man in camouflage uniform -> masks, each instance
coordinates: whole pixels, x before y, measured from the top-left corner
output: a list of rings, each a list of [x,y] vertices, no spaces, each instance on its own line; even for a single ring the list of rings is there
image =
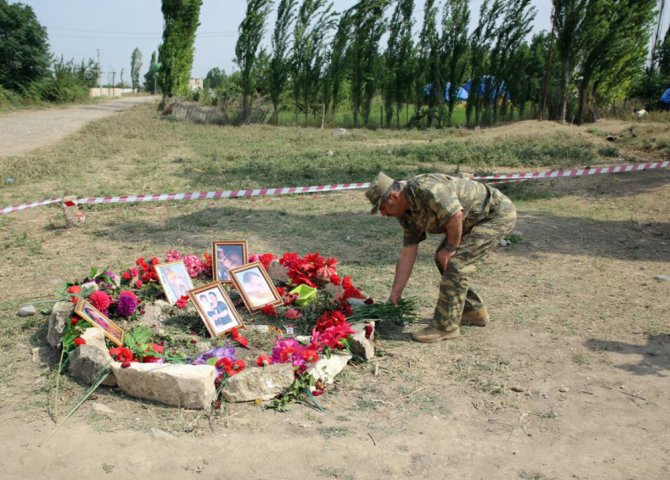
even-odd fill
[[[498,190],[487,185],[468,179],[439,174],[425,174],[417,176],[406,182],[393,180],[381,171],[367,190],[366,196],[373,205],[371,214],[381,210],[382,215],[396,217],[404,230],[403,246],[396,265],[395,276],[389,299],[394,304],[399,300],[410,276],[418,251],[418,244],[426,238],[426,233],[446,234],[435,253],[435,261],[442,276],[437,304],[431,325],[413,335],[415,341],[430,343],[458,337],[460,324],[483,326],[488,322],[488,312],[482,301],[469,284],[468,275],[473,272],[476,264],[513,229],[516,219],[516,210],[512,202]]]

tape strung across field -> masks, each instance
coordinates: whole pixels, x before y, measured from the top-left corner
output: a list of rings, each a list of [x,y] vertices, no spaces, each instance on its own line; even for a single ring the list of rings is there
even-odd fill
[[[369,183],[347,183],[338,184],[302,187],[267,188],[223,191],[215,192],[196,192],[161,194],[128,195],[100,197],[85,197],[77,199],[76,204],[106,204],[182,200],[212,199],[305,194],[364,189],[369,187]],[[560,178],[565,177],[576,177],[590,175],[632,172],[666,168],[670,167],[670,160],[665,161],[633,164],[624,164],[600,167],[565,170],[551,170],[542,172],[522,173],[514,173],[473,177],[476,180],[492,184],[516,182],[531,180]],[[60,204],[63,199],[54,197],[46,200],[5,207],[1,210],[0,214],[5,214],[52,204]]]

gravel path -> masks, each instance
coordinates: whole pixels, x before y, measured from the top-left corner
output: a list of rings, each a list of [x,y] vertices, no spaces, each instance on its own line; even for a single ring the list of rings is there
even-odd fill
[[[158,97],[152,96],[140,96],[136,97],[126,97],[93,104],[62,108],[23,111],[4,114],[0,114],[0,156],[10,156],[21,155],[40,147],[54,143],[78,130],[87,123],[122,111],[131,107],[144,103],[157,101]]]

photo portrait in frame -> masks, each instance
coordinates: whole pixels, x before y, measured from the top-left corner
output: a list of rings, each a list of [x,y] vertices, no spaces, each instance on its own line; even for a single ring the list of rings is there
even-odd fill
[[[244,327],[240,316],[223,288],[221,283],[216,281],[192,290],[188,293],[199,314],[206,326],[211,336],[216,337],[224,334],[235,327],[242,328]]]
[[[253,262],[229,271],[233,283],[239,292],[247,308],[251,311],[257,310],[267,305],[278,305],[283,303],[281,296],[279,295],[262,263],[258,262]]]
[[[244,239],[243,241],[215,241],[212,245],[212,255],[214,278],[212,279],[225,283],[232,283],[229,273],[230,269],[239,267],[247,263],[247,243]]]
[[[83,319],[103,330],[105,336],[118,346],[123,346],[124,334],[123,329],[110,320],[108,317],[98,310],[90,303],[83,298],[80,297],[75,307],[75,312]]]
[[[187,295],[189,290],[193,289],[193,284],[182,260],[159,264],[155,265],[155,269],[162,287],[165,293],[168,303],[174,305],[183,295]]]

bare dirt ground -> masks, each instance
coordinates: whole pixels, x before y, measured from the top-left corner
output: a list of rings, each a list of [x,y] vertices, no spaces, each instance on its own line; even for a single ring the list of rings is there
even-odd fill
[[[498,250],[486,260],[474,278],[492,309],[492,323],[484,328],[464,328],[460,339],[433,345],[414,344],[399,336],[377,339],[378,359],[349,367],[319,401],[326,410],[322,413],[296,404],[289,413],[279,414],[257,405],[234,405],[213,417],[126,398],[114,390],[101,388],[50,440],[42,442],[52,429],[53,377],[47,368],[28,362],[31,347],[43,341],[36,335],[4,339],[0,344],[7,373],[0,381],[0,471],[5,479],[139,478],[266,479],[320,478],[363,479],[521,479],[660,480],[670,478],[670,281],[656,280],[656,275],[670,275],[670,173],[666,170],[557,181],[541,184],[553,193],[548,199],[518,202],[520,242]],[[19,213],[22,221],[10,224],[15,234],[25,234],[25,259],[0,271],[0,292],[22,300],[54,290],[63,280],[50,272],[76,273],[95,261],[139,253],[148,240],[120,247],[101,226],[122,215],[120,209],[94,211],[84,228],[65,230],[53,226],[56,212],[36,210]],[[360,191],[298,200],[282,199],[279,205],[265,201],[241,201],[226,209],[255,215],[253,221],[238,220],[240,232],[259,236],[252,222],[303,202],[313,211],[336,202],[335,218],[348,223],[373,249],[379,231],[399,233],[382,218],[371,219]],[[429,306],[438,282],[432,263],[432,246],[425,245],[406,295],[423,297]],[[215,202],[178,206],[146,206],[147,216],[174,223],[205,211],[217,212]],[[378,297],[386,296],[392,275],[396,238],[384,246],[378,274],[386,280],[369,292]],[[61,391],[60,418],[82,390],[66,383]]]
[[[92,104],[44,110],[34,110],[0,114],[0,155],[20,155],[40,147],[52,144],[81,128],[86,123],[123,111],[133,106],[149,102],[155,102],[156,96],[138,96],[136,97],[128,97]]]

